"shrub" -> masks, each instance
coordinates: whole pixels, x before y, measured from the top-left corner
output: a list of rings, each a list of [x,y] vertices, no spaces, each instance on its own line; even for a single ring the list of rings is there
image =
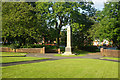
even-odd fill
[[[97,46],[79,46],[78,49],[79,49],[91,52],[99,52],[100,51]]]
[[[23,46],[20,47],[23,48],[41,48],[45,45],[35,44],[27,44]]]
[[[57,46],[45,45],[45,48],[48,49],[58,49]]]
[[[60,47],[60,51],[62,52],[65,52],[65,47]]]
[[[20,48],[20,45],[18,43],[14,43],[10,45],[10,48],[15,49]]]
[[[47,49],[57,49],[57,47],[56,46],[46,45],[34,44],[28,44],[20,47],[23,48],[41,48],[45,47]]]

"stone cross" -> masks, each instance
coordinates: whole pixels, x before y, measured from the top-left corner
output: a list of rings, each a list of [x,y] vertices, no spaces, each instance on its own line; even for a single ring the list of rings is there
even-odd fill
[[[72,54],[71,49],[71,29],[69,25],[67,28],[67,45],[65,49],[65,53],[63,55],[75,55],[73,54]]]

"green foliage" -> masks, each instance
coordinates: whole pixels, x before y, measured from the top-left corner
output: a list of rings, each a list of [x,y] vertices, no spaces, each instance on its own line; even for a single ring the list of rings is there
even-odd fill
[[[87,27],[88,27],[88,25],[91,26],[88,24],[91,24],[91,22],[92,21],[88,20],[87,16],[90,16],[94,15],[95,10],[91,5],[93,4],[88,2],[89,3],[84,2],[86,3],[80,2],[54,2],[56,3],[52,3],[50,13],[52,14],[49,14],[49,23],[55,28],[56,32],[55,31],[57,38],[57,43],[59,47],[59,42],[60,32],[63,26],[66,26],[67,24],[74,25],[74,23],[78,23],[82,25],[85,25],[85,26],[81,26],[83,27],[80,29],[85,29],[87,24]],[[88,15],[87,14],[83,12],[84,13],[80,13],[80,8],[90,14]],[[91,14],[91,12],[93,12],[92,15]],[[82,30],[81,33],[83,33]]]
[[[2,7],[3,7],[2,10],[3,11],[2,18],[3,21],[2,26],[2,37],[3,43],[11,44],[15,47],[19,45],[20,46],[27,47],[31,47],[30,44],[41,42],[44,37],[45,40],[43,41],[47,42],[49,40],[52,42],[56,40],[57,39],[58,48],[60,43],[59,38],[64,36],[66,35],[62,35],[61,37],[60,33],[62,29],[62,27],[68,25],[66,24],[70,24],[72,26],[73,30],[74,38],[77,37],[75,44],[76,46],[78,40],[79,44],[83,42],[85,39],[83,41],[83,37],[85,37],[87,33],[86,32],[93,22],[88,17],[88,16],[91,17],[95,14],[94,13],[96,10],[90,5],[94,4],[90,2],[10,2],[12,3],[3,2]],[[62,44],[66,44],[64,40]],[[80,12],[81,8],[84,11]],[[17,41],[18,44],[13,44]],[[66,36],[62,39],[65,40]],[[83,36],[78,38],[77,38],[79,36]],[[77,36],[76,35],[77,33]]]
[[[37,36],[34,34],[37,34],[35,27],[38,27],[36,26],[35,25],[36,21],[35,16],[33,13],[34,9],[32,6],[25,2],[13,2],[9,3],[5,2],[2,5],[2,12],[3,10],[2,21],[3,19],[2,26],[3,26],[2,29],[2,36],[3,42],[6,42],[7,39],[8,43],[12,42],[13,44],[15,41],[19,41],[20,45],[28,43],[32,43],[36,41],[35,40]]]
[[[65,52],[65,47],[59,47],[61,52],[63,52],[61,53]]]
[[[56,46],[46,45],[34,44],[28,44],[20,47],[21,48],[41,48],[45,47],[45,49],[57,49],[57,47]]]
[[[79,8],[83,8],[81,9],[84,10],[81,14],[80,12],[76,10],[72,11],[73,14],[71,14],[71,20],[72,34],[72,45],[74,48],[79,46],[90,45],[92,45],[90,43],[91,41],[88,37],[87,39],[88,34],[87,30],[88,32],[88,28],[89,29],[92,27],[90,26],[94,24],[94,21],[90,18],[92,18],[93,15],[94,17],[94,13],[96,10],[92,7],[90,7],[91,4],[92,5],[91,3],[82,3],[82,5],[80,6],[83,6]],[[85,11],[90,14],[91,12],[92,10],[93,12],[93,14],[91,15],[87,15],[84,11]],[[87,6],[86,4],[90,5],[89,6]]]
[[[14,43],[9,46],[9,47],[13,49],[15,49],[20,48],[20,44],[18,43]]]
[[[120,9],[119,11],[120,7],[120,2],[109,2],[105,4],[105,9],[104,7],[103,11],[99,12],[96,14],[97,20],[96,24],[93,25],[93,26],[89,31],[91,35],[89,36],[92,37],[94,39],[99,39],[101,40],[106,39],[110,41],[112,40],[114,45],[118,47],[119,49],[120,47],[120,17],[119,13],[120,15]]]
[[[79,46],[78,49],[87,51],[92,52],[99,52],[100,50],[96,47],[98,46]]]
[[[57,46],[46,45],[45,48],[48,49],[58,49]]]

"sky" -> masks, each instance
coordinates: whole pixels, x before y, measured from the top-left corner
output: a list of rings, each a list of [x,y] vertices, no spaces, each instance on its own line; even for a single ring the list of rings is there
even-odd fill
[[[94,7],[99,10],[102,10],[104,7],[104,2],[108,1],[106,0],[92,0],[94,4]]]

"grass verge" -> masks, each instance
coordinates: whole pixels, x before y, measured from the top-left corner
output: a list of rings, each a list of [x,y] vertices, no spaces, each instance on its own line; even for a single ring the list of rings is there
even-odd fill
[[[86,56],[86,54],[82,54],[76,55],[66,55],[58,54],[53,55],[55,56],[66,57],[75,57],[82,56]]]
[[[1,53],[2,53],[1,63],[5,63],[14,62],[25,61],[38,60],[45,59],[49,59],[47,58],[32,57],[23,57],[28,53],[21,53],[7,52],[0,52]]]
[[[0,56],[24,56],[29,53],[20,53],[8,52],[0,52],[0,54],[3,54]]]
[[[120,62],[120,58],[108,57],[104,57],[99,59],[106,59],[115,60],[119,60]]]
[[[16,65],[12,66],[2,67],[2,78],[118,78],[118,63],[116,62],[100,60],[92,59],[60,59],[62,60],[49,61],[34,63],[26,64]]]
[[[47,59],[49,58],[44,58],[32,57],[2,57],[2,63],[17,62],[22,61],[27,61],[38,60]]]

